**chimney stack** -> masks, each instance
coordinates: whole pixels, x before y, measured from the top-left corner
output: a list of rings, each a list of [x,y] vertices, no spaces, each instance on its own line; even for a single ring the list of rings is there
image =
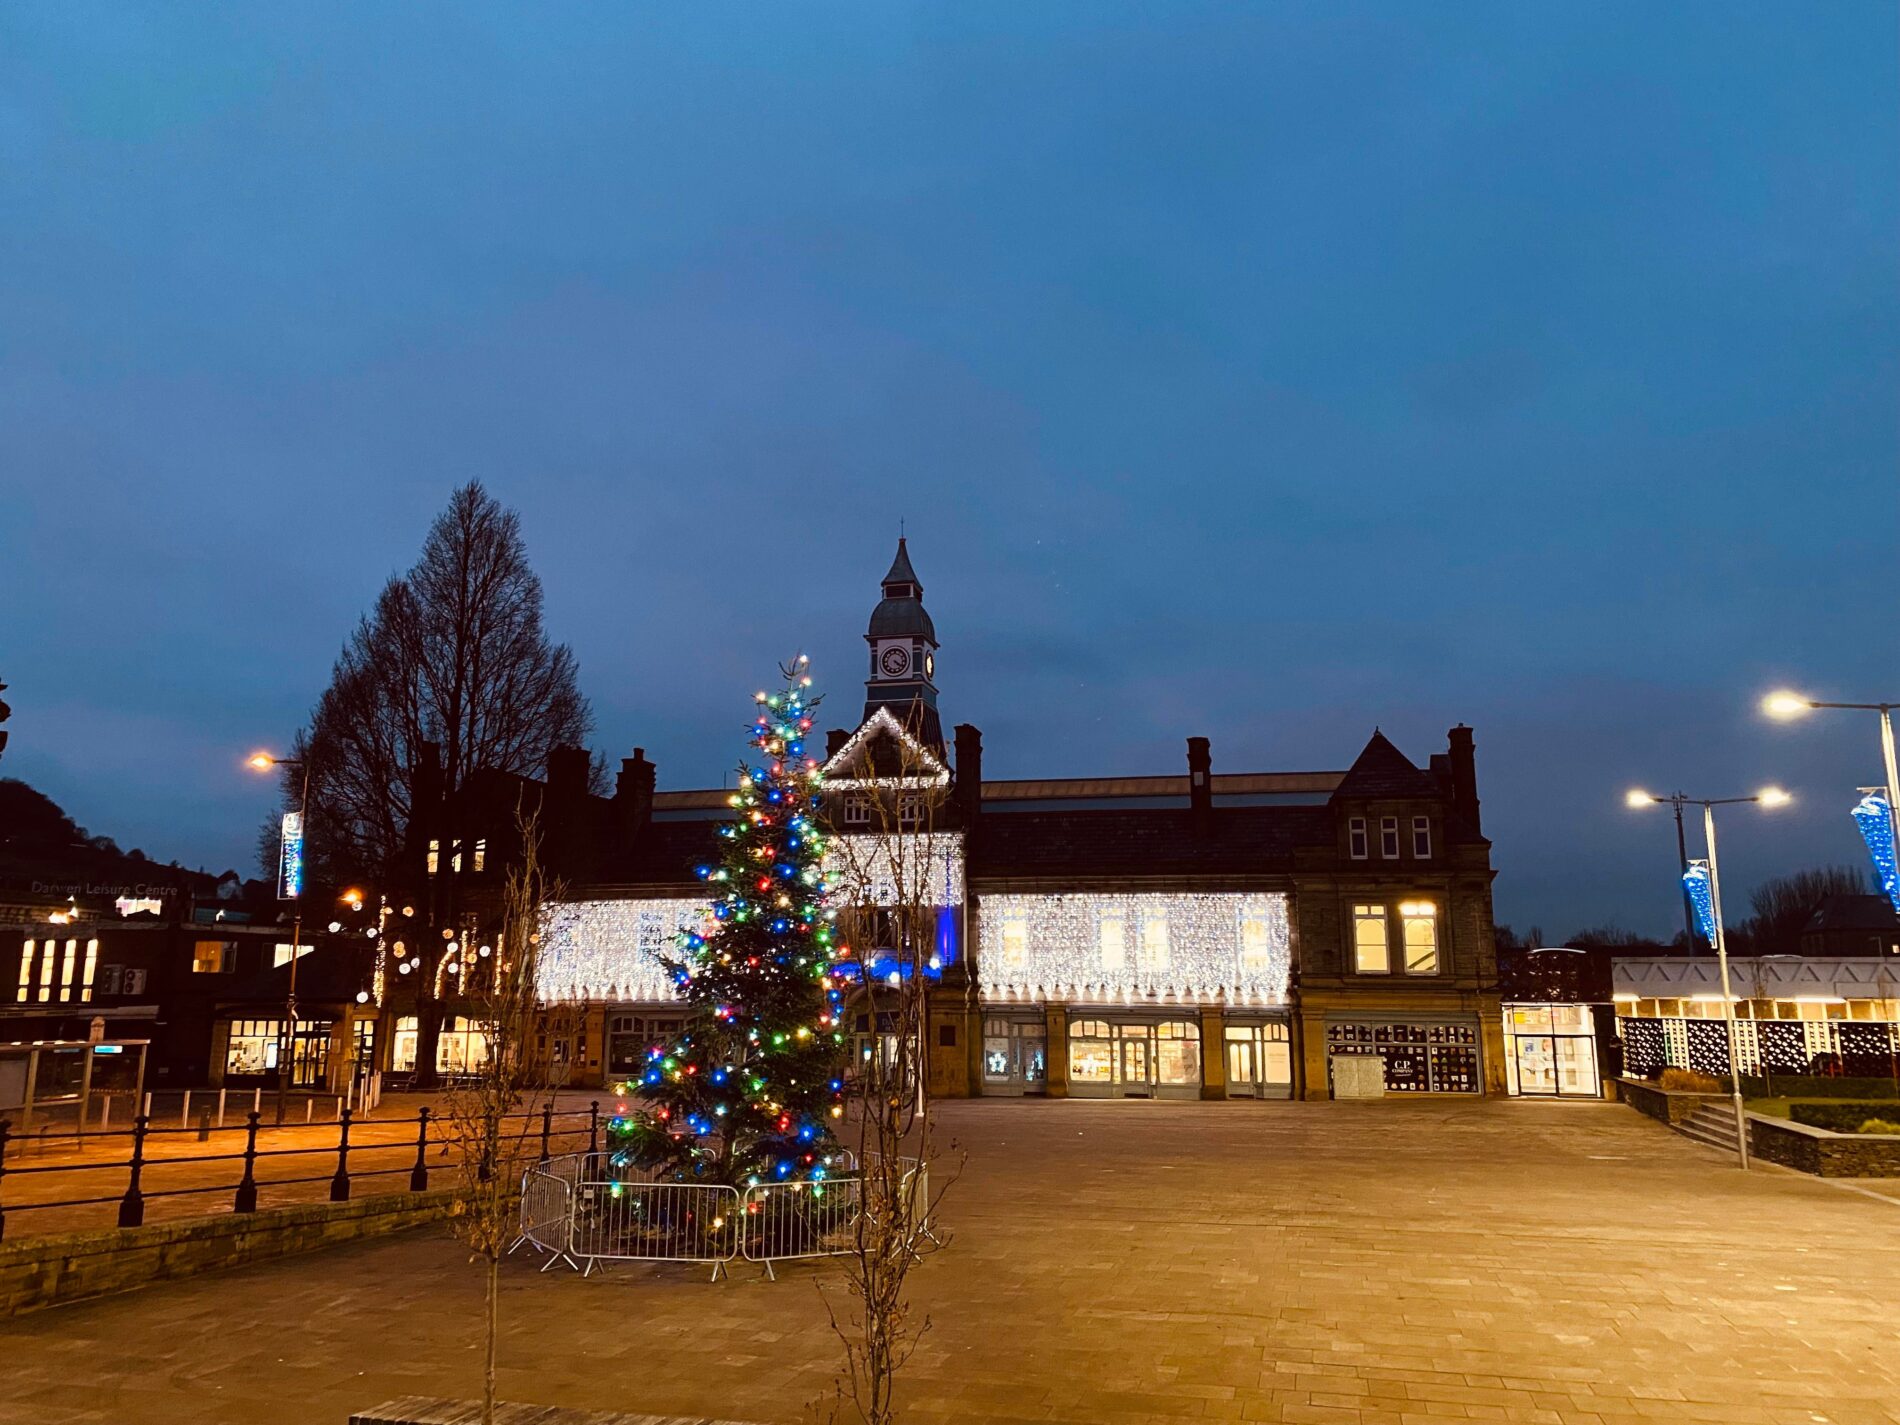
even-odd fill
[[[586,748],[564,745],[550,749],[547,766],[547,784],[554,801],[564,805],[578,803],[584,794],[587,785],[590,757]]]
[[[1463,723],[1449,730],[1448,737],[1453,805],[1472,832],[1481,834],[1480,805],[1476,790],[1474,742],[1472,730]]]
[[[826,758],[827,762],[836,756],[849,739],[850,733],[843,729],[829,729],[826,734]]]
[[[1195,835],[1205,837],[1212,830],[1211,768],[1210,741],[1205,737],[1187,738],[1191,824]]]
[[[954,727],[955,771],[954,796],[961,813],[964,828],[967,832],[973,825],[981,809],[982,761],[981,731],[974,725],[961,724]]]
[[[645,829],[651,820],[656,781],[656,765],[647,760],[643,748],[636,747],[631,757],[622,759],[620,771],[617,778],[614,800],[623,832],[630,837]]]

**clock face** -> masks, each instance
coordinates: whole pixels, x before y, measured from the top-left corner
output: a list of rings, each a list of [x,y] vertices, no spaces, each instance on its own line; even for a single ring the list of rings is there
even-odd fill
[[[925,676],[928,678],[934,678],[934,654],[926,652],[925,657]]]
[[[909,661],[907,650],[899,646],[886,647],[880,656],[880,666],[885,675],[889,677],[901,676],[908,669]]]

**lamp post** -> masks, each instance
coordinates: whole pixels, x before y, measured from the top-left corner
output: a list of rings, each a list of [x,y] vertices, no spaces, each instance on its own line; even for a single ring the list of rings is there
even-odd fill
[[[1852,710],[1877,712],[1879,718],[1881,747],[1885,771],[1889,819],[1896,843],[1900,845],[1900,813],[1894,806],[1896,798],[1900,798],[1900,771],[1896,764],[1896,747],[1891,714],[1900,704],[1883,702],[1877,703],[1836,702],[1811,699],[1800,693],[1785,689],[1770,693],[1762,701],[1762,710],[1770,717],[1787,722],[1817,710]]]
[[[298,964],[301,955],[302,851],[299,847],[299,871],[296,882],[289,889],[293,904],[293,932],[286,1003],[286,1032],[283,1049],[279,1056],[276,1104],[276,1123],[280,1126],[285,1122],[286,1104],[296,1047],[297,1029],[296,985]],[[261,773],[277,767],[295,767],[302,773],[298,806],[299,836],[303,833],[307,808],[309,769],[306,759],[278,758],[260,750],[247,759],[247,766]],[[284,895],[280,869],[280,899]]]
[[[1770,808],[1787,804],[1792,797],[1778,787],[1769,787],[1752,796],[1715,799],[1694,798],[1680,792],[1663,797],[1638,789],[1627,792],[1626,804],[1635,809],[1663,803],[1680,809],[1694,804],[1702,807],[1708,865],[1713,939],[1718,959],[1739,1162],[1744,1171],[1749,1167],[1747,1123],[1740,1083],[1741,1071],[1733,994],[1729,970],[1720,891],[1714,808],[1719,805],[1756,804]]]

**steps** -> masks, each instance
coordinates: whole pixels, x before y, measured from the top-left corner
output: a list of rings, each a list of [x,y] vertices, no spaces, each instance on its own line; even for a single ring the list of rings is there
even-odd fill
[[[1732,1154],[1737,1153],[1737,1138],[1735,1118],[1732,1103],[1699,1105],[1689,1117],[1674,1125],[1677,1131],[1694,1140]]]

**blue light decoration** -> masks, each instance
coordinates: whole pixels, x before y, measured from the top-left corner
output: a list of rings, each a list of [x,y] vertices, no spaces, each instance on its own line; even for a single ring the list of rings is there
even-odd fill
[[[280,848],[280,860],[278,872],[278,900],[290,900],[299,898],[303,889],[304,867],[304,819],[301,811],[283,814],[281,825]]]
[[[1865,792],[1851,813],[1870,855],[1881,889],[1896,909],[1900,911],[1900,870],[1896,864],[1896,850],[1890,805],[1884,787]]]
[[[1709,868],[1707,861],[1695,860],[1682,878],[1686,892],[1694,911],[1699,931],[1710,946],[1716,945],[1716,925]]]

